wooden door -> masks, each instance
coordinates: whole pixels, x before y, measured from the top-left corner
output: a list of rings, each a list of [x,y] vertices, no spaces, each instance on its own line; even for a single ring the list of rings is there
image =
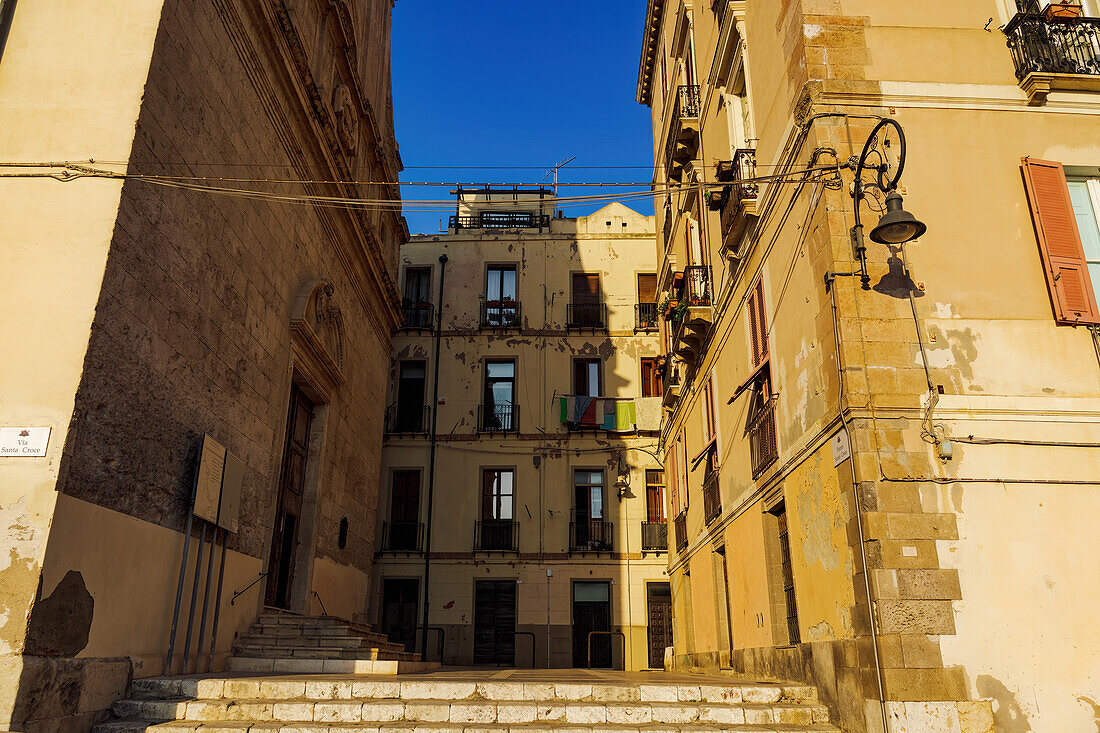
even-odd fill
[[[296,385],[292,385],[287,433],[269,562],[265,599],[267,605],[288,609],[300,525],[309,438],[314,406]]]
[[[418,621],[417,617],[419,597],[419,581],[415,579],[384,579],[383,584],[383,591],[381,633],[386,634],[390,642],[403,644],[407,652],[415,651]]]
[[[575,582],[573,588],[573,663],[575,667],[612,668],[611,637],[607,634],[598,634],[590,638],[591,631],[610,631],[611,626],[610,609],[610,591],[609,584],[605,582]],[[591,643],[591,654],[588,652]]]
[[[663,669],[665,648],[673,644],[672,629],[672,605],[670,587],[669,583],[651,583],[647,585],[648,629],[649,667],[655,669]]]
[[[490,665],[513,666],[515,662],[516,598],[516,582],[512,580],[492,580],[490,581],[477,581],[475,587],[474,632],[474,646],[473,663],[480,665]]]

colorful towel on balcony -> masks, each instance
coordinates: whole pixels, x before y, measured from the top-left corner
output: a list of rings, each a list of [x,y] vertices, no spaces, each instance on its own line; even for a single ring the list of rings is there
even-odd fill
[[[637,420],[634,400],[605,399],[582,396],[565,396],[560,398],[561,422],[566,423],[575,428],[589,427],[614,432],[630,432],[634,430]]]

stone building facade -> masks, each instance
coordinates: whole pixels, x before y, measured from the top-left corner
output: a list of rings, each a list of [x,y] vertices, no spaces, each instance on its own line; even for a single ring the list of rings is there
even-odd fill
[[[1100,446],[1097,312],[1100,106],[1095,7],[1046,9],[1030,2],[896,3],[855,0],[715,1],[649,0],[637,98],[652,109],[660,238],[659,289],[676,304],[662,324],[663,347],[671,355],[661,442],[669,484],[670,574],[675,613],[674,666],[815,682],[837,720],[849,729],[894,731],[1083,730],[1095,725],[1097,686],[1092,514],[1099,503]],[[897,175],[904,206],[927,224],[927,234],[909,242],[872,237]],[[859,189],[864,197],[854,205],[856,167],[874,131]],[[866,286],[855,244],[866,245]]]
[[[104,3],[21,2],[13,11],[0,71],[0,161],[31,165],[6,169],[0,213],[6,246],[0,297],[6,348],[0,361],[0,426],[52,429],[44,457],[0,457],[0,533],[11,554],[0,561],[0,725],[33,730],[87,727],[135,677],[164,673],[178,588],[182,590],[172,672],[182,670],[188,609],[199,605],[190,627],[187,669],[220,668],[237,634],[253,621],[264,604],[351,618],[365,611],[374,556],[375,513],[390,333],[401,322],[396,277],[399,246],[408,237],[394,184],[402,167],[393,132],[389,66],[390,0],[205,0],[195,3],[154,0],[110,0]],[[216,534],[201,518],[193,521],[186,582],[177,584],[204,434],[225,448],[240,472],[239,521]],[[355,208],[320,204],[304,195],[384,200],[394,204]],[[212,583],[206,579],[212,536],[219,537]],[[204,582],[193,582],[198,557]]]
[[[582,218],[558,217],[548,189],[462,189],[447,234],[414,236],[401,252],[405,329],[394,336],[386,440],[383,455],[372,622],[411,649],[423,644],[424,588],[428,587],[427,658],[464,666],[661,668],[671,637],[662,469],[654,454],[660,411],[655,378],[658,354],[653,283],[656,277],[653,220],[617,203]]]

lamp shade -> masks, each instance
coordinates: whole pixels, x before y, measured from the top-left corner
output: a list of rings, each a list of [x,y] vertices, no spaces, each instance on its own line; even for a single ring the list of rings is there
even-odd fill
[[[927,228],[925,224],[917,219],[903,208],[903,198],[895,191],[891,191],[886,198],[886,212],[871,232],[869,236],[872,241],[881,244],[902,244],[918,238],[924,234]]]

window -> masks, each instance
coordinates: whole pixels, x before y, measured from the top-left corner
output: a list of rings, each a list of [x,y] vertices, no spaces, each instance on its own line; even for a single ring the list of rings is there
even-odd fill
[[[488,361],[485,366],[484,402],[482,410],[481,430],[490,432],[495,431],[511,431],[516,429],[517,423],[514,401],[515,387],[515,361]]]
[[[601,361],[597,359],[575,359],[574,364],[574,396],[598,397],[601,395]]]
[[[1100,180],[1080,178],[1068,179],[1061,163],[1029,159],[1023,161],[1025,187],[1031,210],[1045,276],[1057,323],[1067,325],[1100,324],[1100,311],[1097,307],[1097,287],[1100,282],[1100,236],[1097,229],[1100,207]]]
[[[430,295],[431,275],[431,268],[410,268],[405,271],[405,286],[402,306],[406,328],[427,328],[431,327],[432,308]]]
[[[707,381],[704,390],[704,408],[705,416],[704,421],[705,437],[708,441],[712,439],[716,436],[716,424],[714,400],[713,377],[709,377]]]
[[[1068,185],[1071,202],[1083,248],[1084,257],[1095,301],[1100,302],[1100,224],[1100,179],[1069,179]]]
[[[487,469],[483,473],[482,520],[513,520],[514,484],[514,472],[510,469]]]
[[[591,551],[610,550],[612,545],[611,526],[604,518],[604,476],[603,471],[584,470],[574,470],[574,505],[571,544],[571,549],[577,551]]]
[[[425,386],[426,365],[424,361],[409,361],[400,363],[396,410],[392,426],[393,432],[404,433],[416,433],[426,429]]]
[[[789,644],[793,645],[800,643],[800,634],[789,537],[785,502],[781,502],[768,513],[774,518],[769,524],[769,540],[772,563],[779,565],[776,580],[782,589],[782,597],[775,602],[776,610],[775,616],[780,619],[785,618],[785,635]],[[777,630],[776,637],[782,640],[782,632]]]
[[[489,326],[518,326],[519,320],[515,266],[490,266],[487,270],[486,287],[482,320],[482,325]]]
[[[646,488],[647,522],[665,522],[665,497],[664,474],[663,470],[646,470]]]
[[[657,363],[657,358],[653,357],[646,357],[641,359],[641,395],[643,398],[661,396],[660,372]]]

